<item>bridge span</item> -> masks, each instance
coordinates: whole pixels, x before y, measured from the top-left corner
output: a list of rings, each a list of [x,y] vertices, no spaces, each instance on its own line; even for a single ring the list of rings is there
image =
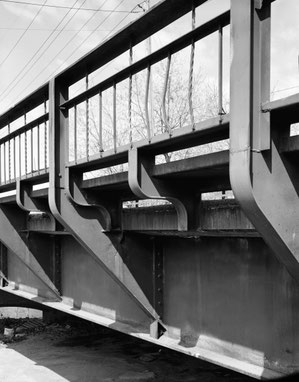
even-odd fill
[[[204,12],[205,0],[167,0],[160,3],[0,116],[0,239],[1,243],[0,262],[1,275],[0,306],[19,304],[43,308],[53,308],[208,361],[263,379],[299,371],[299,243],[298,162],[299,136],[290,134],[291,126],[299,122],[299,94],[274,101],[270,100],[271,1],[231,0],[231,10],[215,15],[203,23],[196,23],[196,16]],[[207,115],[199,114],[196,102],[201,84],[196,78],[197,44],[210,37],[217,40],[217,49],[210,52],[217,65],[217,87],[213,98],[216,112]],[[156,50],[148,52],[140,59],[134,59],[134,48],[159,31],[176,23],[189,15],[191,28]],[[187,76],[176,89],[172,77],[177,55],[183,52],[184,57],[177,75],[186,70]],[[98,80],[93,76],[120,57],[123,67]],[[228,31],[230,42],[230,75],[227,80],[224,73],[225,35]],[[184,110],[174,100],[184,84]],[[230,86],[229,109],[225,102],[225,85]],[[160,91],[157,104],[154,88]],[[176,124],[173,112],[181,117]]]

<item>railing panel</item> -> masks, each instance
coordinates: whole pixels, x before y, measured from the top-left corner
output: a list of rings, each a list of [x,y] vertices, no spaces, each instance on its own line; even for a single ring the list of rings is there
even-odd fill
[[[167,132],[170,138],[174,129],[189,125],[194,129],[197,122],[205,118],[224,114],[223,87],[223,29],[229,22],[229,13],[225,13],[197,27],[195,7],[190,14],[190,26],[186,34],[164,46],[160,49],[134,62],[134,49],[133,45],[128,45],[129,65],[97,84],[90,84],[89,73],[77,83],[70,87],[70,92],[73,97],[62,104],[60,108],[69,110],[68,128],[69,132],[69,160],[75,162],[84,160],[88,162],[91,156],[112,150],[116,154],[120,147],[146,139],[151,143],[152,137]],[[202,39],[210,39],[209,45],[214,46],[215,53],[211,50],[211,59],[215,61],[215,77],[217,77],[217,60],[218,58],[218,94],[208,94],[208,99],[204,99],[204,92],[200,78],[200,58],[202,51],[196,47]],[[211,92],[217,91],[211,84]],[[78,87],[74,97],[75,85]],[[177,62],[180,55],[182,62]],[[207,114],[207,108],[216,110],[210,110]],[[207,105],[207,102],[215,105]],[[82,91],[84,85],[86,90]]]

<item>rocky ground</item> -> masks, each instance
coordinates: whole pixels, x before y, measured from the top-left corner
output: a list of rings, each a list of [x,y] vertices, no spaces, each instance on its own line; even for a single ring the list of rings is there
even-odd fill
[[[41,320],[35,319],[5,319],[0,321],[0,334],[4,328],[9,326],[15,330],[15,335],[13,339],[8,339],[1,334],[0,341],[0,382],[7,382],[109,382],[134,381],[175,382],[179,381],[190,382],[222,382],[226,381],[241,382],[252,382],[253,379],[179,353],[167,349],[161,348],[151,344],[79,319],[70,319],[61,323],[43,324]]]

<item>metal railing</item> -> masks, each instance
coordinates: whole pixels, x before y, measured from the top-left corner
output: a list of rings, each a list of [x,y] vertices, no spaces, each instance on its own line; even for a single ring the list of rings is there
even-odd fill
[[[163,128],[160,133],[167,132],[170,138],[174,132],[169,123],[169,117],[166,106],[166,95],[169,91],[171,59],[176,53],[188,47],[191,51],[189,63],[188,99],[190,119],[193,131],[195,128],[195,121],[192,97],[194,90],[193,76],[195,43],[200,40],[214,33],[218,33],[218,80],[217,109],[220,117],[223,113],[223,36],[222,31],[225,26],[229,24],[229,11],[200,26],[195,27],[195,7],[192,11],[192,30],[178,39],[140,60],[132,64],[132,45],[129,46],[130,65],[96,85],[88,87],[89,79],[89,73],[85,74],[86,90],[72,98],[60,104],[60,109],[69,113],[69,120],[68,129],[72,139],[73,159],[69,161],[68,165],[77,165],[79,157],[81,163],[104,155],[105,149],[104,145],[103,106],[103,93],[110,90],[113,94],[111,112],[112,126],[111,133],[112,137],[111,152],[117,153],[125,144],[119,144],[118,135],[119,131],[117,109],[117,88],[119,84],[127,81],[128,85],[126,124],[128,128],[121,140],[131,147],[135,144],[133,131],[132,114],[132,82],[133,76],[143,74],[145,85],[144,108],[144,126],[141,127],[146,130],[144,137],[150,145],[154,134],[150,118],[149,108],[151,72],[154,65],[166,60],[166,69],[164,75],[163,93],[161,105],[161,113]],[[90,143],[90,129],[89,122],[91,106],[91,101],[98,105],[92,107],[98,114],[98,152],[91,156]],[[79,154],[78,135],[79,117],[81,126],[86,130],[84,135],[85,144],[84,150],[80,145],[81,156]],[[79,115],[78,110],[81,105],[84,105],[84,112]]]
[[[0,139],[0,157],[1,161],[0,170],[0,183],[3,189],[14,185],[17,179],[26,179],[45,174],[48,172],[49,160],[49,132],[48,89],[48,84],[46,84],[0,117],[1,138]]]

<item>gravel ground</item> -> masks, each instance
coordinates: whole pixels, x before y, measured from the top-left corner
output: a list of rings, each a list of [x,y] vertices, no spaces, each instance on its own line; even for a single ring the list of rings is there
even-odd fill
[[[3,332],[3,326],[8,325],[18,328],[19,336],[11,342],[5,343],[4,337],[0,338],[0,382],[96,382],[100,381],[107,382],[135,381],[174,382],[180,381],[189,382],[222,382],[226,381],[241,382],[251,382],[255,380],[245,376],[199,360],[134,338],[99,326],[82,320],[73,319],[60,324],[54,324],[42,326],[37,324],[29,329],[24,327],[29,320],[12,320],[0,323],[0,332]]]

